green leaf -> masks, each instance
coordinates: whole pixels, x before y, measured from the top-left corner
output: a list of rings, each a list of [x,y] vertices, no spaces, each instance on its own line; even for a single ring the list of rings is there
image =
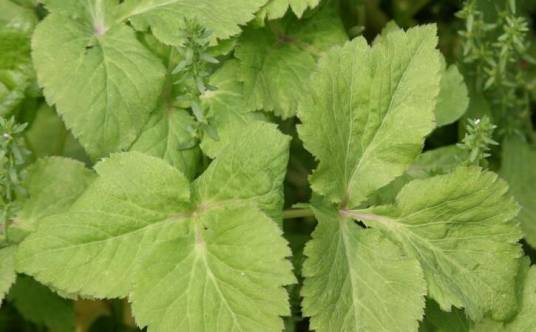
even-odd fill
[[[67,158],[52,157],[41,159],[29,167],[27,176],[24,181],[23,186],[28,192],[28,198],[22,203],[22,207],[15,220],[12,226],[28,232],[35,230],[37,222],[46,217],[65,212],[80,196],[93,181],[95,177],[94,173],[86,168],[83,163]]]
[[[365,39],[360,37],[339,48],[331,50],[320,60],[317,70],[311,77],[307,97],[302,99],[299,108],[299,116],[303,124],[298,129],[305,146],[320,162],[310,179],[313,190],[334,202],[340,202],[351,207],[359,206],[370,194],[404,173],[420,152],[425,138],[434,128],[434,117],[435,99],[439,91],[440,71],[439,53],[436,49],[437,39],[435,26],[430,25],[410,29],[406,32],[400,30],[391,32],[369,47]]]
[[[16,69],[21,65],[27,64],[30,59],[30,40],[28,34],[14,29],[0,28],[0,69],[3,70]]]
[[[420,180],[415,180],[406,185],[397,196],[396,203],[391,206],[382,206],[348,212],[349,215],[383,231],[402,246],[407,254],[415,256],[420,262],[428,285],[428,293],[440,305],[441,309],[448,311],[453,306],[464,309],[473,320],[478,320],[489,312],[494,319],[505,319],[512,315],[516,308],[515,283],[518,260],[522,253],[518,243],[521,233],[518,226],[513,220],[518,211],[518,206],[509,194],[507,185],[492,172],[484,172],[478,168],[462,168],[456,169],[453,173]]]
[[[245,330],[273,331],[282,328],[281,315],[288,314],[287,292],[281,287],[294,281],[290,263],[284,259],[290,252],[281,236],[281,231],[269,216],[282,214],[282,184],[287,164],[289,139],[276,130],[275,124],[260,123],[244,132],[240,139],[221,152],[201,177],[191,185],[183,174],[163,160],[136,152],[116,154],[96,165],[97,178],[66,212],[41,219],[37,231],[26,238],[19,248],[17,258],[18,270],[64,292],[93,297],[124,297],[134,292],[132,298],[138,320],[152,331],[176,331],[176,324],[185,324],[195,330],[205,322],[209,331],[216,325],[220,331]],[[177,279],[185,276],[181,271],[190,272],[191,283],[175,283]],[[223,311],[209,319],[204,310],[214,311],[216,306]],[[153,305],[163,303],[170,309],[166,312]],[[172,297],[172,303],[167,303],[170,294],[184,294],[179,298]],[[204,299],[198,292],[205,292],[208,305],[200,304]],[[174,281],[162,283],[167,278]],[[269,251],[271,255],[261,256]]]
[[[15,258],[16,246],[7,246],[9,247],[0,248],[0,307],[5,296],[15,281],[16,277],[15,264]]]
[[[302,17],[302,16],[306,9],[317,7],[321,0],[269,0],[261,9],[256,15],[262,20],[267,19],[271,20],[276,19],[283,17],[290,7],[292,11],[298,18]]]
[[[516,315],[512,318],[504,322],[495,321],[488,318],[481,321],[475,324],[470,331],[473,332],[529,332],[533,330],[536,325],[536,320],[534,314],[536,307],[536,268],[534,265],[530,266],[530,259],[526,256],[521,265],[518,275],[518,291],[519,309]]]
[[[368,201],[374,205],[383,204],[391,204],[395,201],[396,196],[403,187],[412,180],[417,179],[421,179],[437,175],[449,173],[456,168],[462,165],[468,157],[467,151],[461,149],[456,145],[450,145],[431,150],[429,150],[419,155],[414,162],[403,175],[397,178],[371,195]]]
[[[503,178],[507,181],[514,196],[521,206],[521,210],[518,217],[520,223],[527,241],[531,246],[536,247],[536,171],[536,148],[532,147],[522,140],[517,138],[508,138],[502,145],[502,163],[500,173]]]
[[[443,59],[443,67],[440,85],[440,91],[437,100],[437,104],[435,110],[436,121],[438,127],[450,124],[456,121],[463,116],[467,109],[469,104],[468,90],[463,77],[456,66],[452,65],[447,68]]]
[[[178,45],[183,39],[181,29],[185,18],[194,19],[201,25],[211,32],[213,37],[219,39],[225,39],[242,32],[239,26],[245,24],[254,18],[254,14],[267,0],[250,0],[246,1],[236,0],[128,0],[123,3],[123,12],[121,17],[128,18],[138,30],[145,30],[150,27],[153,34],[160,40],[169,45]]]
[[[65,213],[53,215],[39,221],[39,228],[20,245],[18,252],[18,270],[33,276],[40,282],[52,285],[64,292],[97,297],[120,297],[128,295],[133,268],[138,258],[144,254],[144,248],[159,240],[165,239],[172,235],[167,231],[173,228],[174,222],[178,219],[177,210],[189,206],[190,193],[187,179],[165,161],[138,153],[116,154],[96,165],[96,170],[99,176]]]
[[[0,69],[0,115],[4,116],[4,117],[16,110],[24,100],[26,96],[26,92],[33,82],[34,76],[31,66],[29,64],[19,65],[16,69]]]
[[[132,298],[134,302],[133,311],[139,324],[143,326],[149,325],[149,331],[281,331],[284,323],[279,316],[290,315],[286,290],[281,286],[294,282],[290,264],[285,258],[292,253],[281,236],[281,229],[266,216],[255,208],[233,207],[222,206],[211,209],[197,217],[193,216],[192,220],[186,220],[190,225],[176,234],[176,238],[158,245],[148,255],[143,264],[144,272],[137,276]]]
[[[226,146],[201,177],[196,180],[196,193],[204,206],[208,207],[217,205],[234,206],[255,205],[275,220],[281,220],[284,200],[282,186],[288,162],[288,157],[289,138],[279,133],[273,124],[258,122],[248,127],[241,135],[237,135],[234,142]]]
[[[299,21],[294,18],[290,18],[281,22],[271,29],[266,28],[246,30],[239,40],[235,56],[240,60],[241,68],[241,79],[244,83],[244,93],[246,105],[249,110],[260,110],[273,111],[276,115],[287,118],[295,115],[299,98],[306,95],[305,87],[310,74],[315,68],[316,58],[328,48],[348,40],[341,21],[330,6],[305,21]]]
[[[302,290],[304,314],[311,317],[311,328],[318,332],[331,331],[416,331],[423,312],[426,285],[417,260],[407,256],[394,244],[379,231],[372,229],[364,229],[347,218],[340,217],[336,209],[326,204],[314,204],[314,211],[318,221],[317,227],[313,233],[313,238],[307,245],[304,253],[307,257],[303,267],[304,285]]]
[[[450,312],[442,311],[434,301],[430,300],[427,302],[425,318],[423,322],[423,325],[428,327],[428,330],[418,330],[421,332],[427,331],[440,332],[470,332],[470,322],[463,311],[455,308]]]
[[[239,80],[239,74],[240,66],[237,60],[232,59],[225,62],[223,66],[211,76],[209,84],[216,88],[214,91],[208,90],[201,96],[203,103],[207,106],[210,111],[210,123],[217,128],[219,139],[217,141],[204,134],[201,144],[201,147],[204,153],[213,158],[226,146],[233,141],[235,136],[241,135],[245,128],[251,125],[255,122],[264,119],[263,115],[258,113],[252,112],[246,108],[243,93],[243,85]]]
[[[194,178],[197,173],[200,159],[200,152],[198,148],[186,149],[188,150],[181,149],[181,145],[193,138],[188,128],[194,126],[195,121],[186,111],[169,107],[160,106],[153,114],[149,120],[142,133],[136,140],[129,151],[137,151],[166,160],[172,165],[178,169],[190,179]]]
[[[532,265],[529,269],[526,263],[527,268],[521,272],[520,285],[521,290],[519,298],[520,298],[520,308],[517,314],[513,319],[506,322],[502,331],[507,332],[528,332],[533,330],[536,325],[536,318],[534,314],[536,311],[536,267]]]
[[[31,9],[20,6],[10,1],[0,1],[0,26],[6,27],[10,29],[14,29],[23,32],[30,33],[38,20],[35,14]]]
[[[423,178],[448,173],[461,165],[467,159],[467,152],[456,145],[448,145],[435,149],[426,151],[418,156],[415,161],[410,167],[407,172],[412,178]]]
[[[14,111],[22,102],[25,99],[27,90],[31,85],[35,77],[30,61],[30,37],[28,31],[19,29],[19,25],[15,24],[16,27],[0,27],[0,115],[5,116]]]
[[[55,105],[62,118],[91,156],[97,157],[128,147],[139,134],[155,106],[160,93],[164,78],[164,69],[158,58],[143,47],[137,39],[134,31],[125,25],[119,24],[108,26],[106,21],[102,16],[105,9],[101,9],[92,22],[81,18],[77,20],[54,13],[50,14],[38,26],[33,37],[33,58],[39,82],[50,105]]]
[[[40,326],[45,326],[52,331],[57,332],[73,332],[75,329],[75,316],[73,302],[60,297],[45,286],[38,283],[31,278],[26,276],[19,276],[8,296],[8,300],[11,302],[24,318]]]
[[[53,108],[45,104],[37,109],[35,116],[28,129],[24,130],[27,144],[32,153],[32,157],[39,158],[51,156],[62,156],[80,160],[86,162],[90,161],[83,148],[73,135],[65,126],[62,120]]]

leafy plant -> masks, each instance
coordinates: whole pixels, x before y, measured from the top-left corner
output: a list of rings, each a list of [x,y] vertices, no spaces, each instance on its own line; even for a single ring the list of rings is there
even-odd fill
[[[0,4],[0,199],[0,331],[328,331],[461,331],[531,331],[536,325],[535,313],[536,179],[533,120],[534,49],[529,19],[536,9],[525,3],[472,0],[454,6],[450,1],[425,1],[281,0],[133,0],[115,1],[3,0]]]

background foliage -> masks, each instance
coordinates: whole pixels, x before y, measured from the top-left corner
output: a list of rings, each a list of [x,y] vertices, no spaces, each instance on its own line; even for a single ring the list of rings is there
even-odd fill
[[[153,331],[313,331],[534,331],[536,324],[536,249],[536,112],[536,5],[535,1],[447,0],[177,0],[173,1],[113,0],[0,0],[0,301],[0,331],[138,331],[140,326]]]

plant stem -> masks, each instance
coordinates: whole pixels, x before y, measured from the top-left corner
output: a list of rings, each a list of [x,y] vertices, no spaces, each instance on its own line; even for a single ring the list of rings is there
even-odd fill
[[[312,210],[308,208],[305,208],[301,209],[289,209],[284,211],[283,214],[283,218],[286,219],[294,219],[310,217],[314,217],[314,214]]]

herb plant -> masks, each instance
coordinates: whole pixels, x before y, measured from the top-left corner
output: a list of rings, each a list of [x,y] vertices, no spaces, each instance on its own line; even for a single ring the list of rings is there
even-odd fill
[[[0,0],[0,331],[148,331],[152,332],[301,331],[333,332],[536,331],[536,201],[536,159],[533,104],[535,100],[536,62],[531,21],[536,9],[530,2],[477,0],[457,1],[265,0],[41,0]]]

